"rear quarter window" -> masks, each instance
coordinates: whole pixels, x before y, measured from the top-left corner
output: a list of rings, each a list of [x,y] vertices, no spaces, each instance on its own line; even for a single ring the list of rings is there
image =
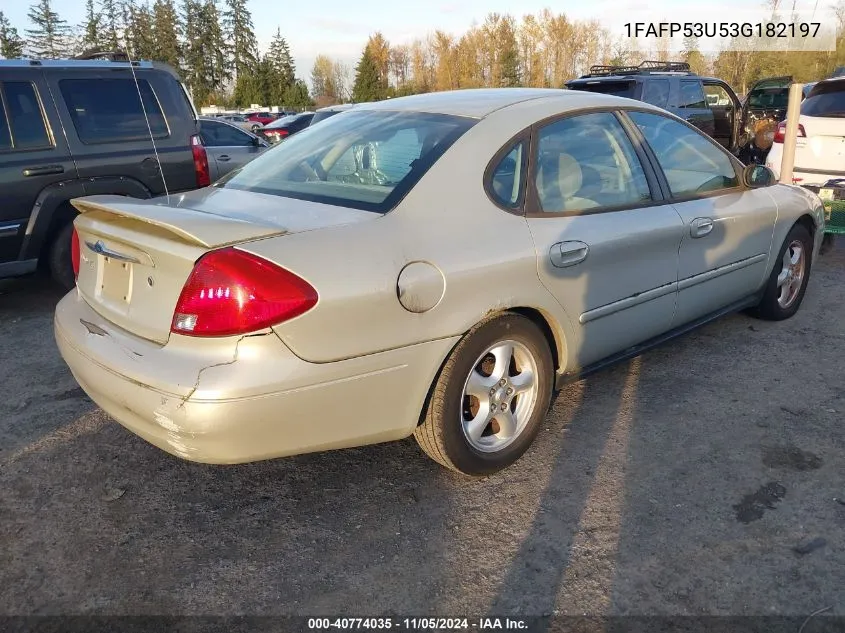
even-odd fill
[[[59,81],[60,90],[79,138],[84,144],[95,144],[147,140],[152,136],[158,139],[169,137],[169,130],[157,97],[149,83],[143,79],[136,80],[129,78],[110,78],[106,79],[66,79]]]
[[[602,81],[578,83],[569,85],[570,89],[592,92],[636,99],[637,85],[637,81],[614,81]]]

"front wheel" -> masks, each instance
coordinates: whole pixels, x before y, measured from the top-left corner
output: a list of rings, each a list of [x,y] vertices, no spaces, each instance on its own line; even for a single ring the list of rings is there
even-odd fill
[[[801,305],[809,279],[812,261],[813,241],[807,229],[803,225],[797,224],[790,230],[782,246],[761,300],[752,313],[763,319],[776,321],[789,318],[795,314]]]
[[[460,341],[447,360],[437,379],[426,406],[423,420],[414,433],[417,442],[430,457],[444,466],[467,475],[480,476],[494,473],[512,464],[527,450],[537,433],[548,409],[551,397],[554,368],[549,345],[542,331],[530,319],[514,314],[506,314],[478,324]]]

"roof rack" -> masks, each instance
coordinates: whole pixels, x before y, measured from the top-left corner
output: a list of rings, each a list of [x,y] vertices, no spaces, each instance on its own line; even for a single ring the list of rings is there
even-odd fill
[[[582,76],[583,78],[592,77],[619,75],[636,75],[654,73],[661,73],[674,72],[692,74],[690,65],[686,62],[678,62],[647,60],[636,66],[630,65],[626,66],[614,65],[594,65],[590,67],[590,73]]]
[[[81,54],[74,57],[73,59],[80,60],[104,60],[116,62],[130,62],[130,59],[127,53],[123,51],[104,51],[96,49],[85,51]]]

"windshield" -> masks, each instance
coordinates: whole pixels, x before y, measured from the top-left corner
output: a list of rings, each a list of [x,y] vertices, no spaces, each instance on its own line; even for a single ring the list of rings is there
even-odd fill
[[[818,83],[811,91],[807,97],[802,103],[800,111],[802,115],[818,117],[845,117],[845,82],[841,81],[837,81],[826,84]]]
[[[752,108],[775,109],[781,109],[786,108],[788,104],[789,86],[778,80],[774,80],[769,82],[762,82],[751,91],[748,96],[748,106]]]
[[[332,117],[318,126],[311,126],[222,179],[216,186],[287,197],[383,213],[394,207],[434,163],[476,121],[464,117],[422,113],[379,111],[355,111],[341,117]]]

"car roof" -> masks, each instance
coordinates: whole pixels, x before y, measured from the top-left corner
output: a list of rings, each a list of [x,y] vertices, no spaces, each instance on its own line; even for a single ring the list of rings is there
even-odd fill
[[[316,109],[316,113],[329,112],[337,112],[349,110],[361,104],[338,104],[336,105],[328,106]]]
[[[571,109],[598,105],[617,106],[636,104],[641,105],[641,102],[607,95],[562,89],[532,88],[492,88],[490,89],[470,89],[436,92],[389,99],[382,101],[358,104],[356,109],[420,112],[461,116],[472,118],[483,118],[494,112],[523,102],[540,99],[559,99],[562,109]]]

